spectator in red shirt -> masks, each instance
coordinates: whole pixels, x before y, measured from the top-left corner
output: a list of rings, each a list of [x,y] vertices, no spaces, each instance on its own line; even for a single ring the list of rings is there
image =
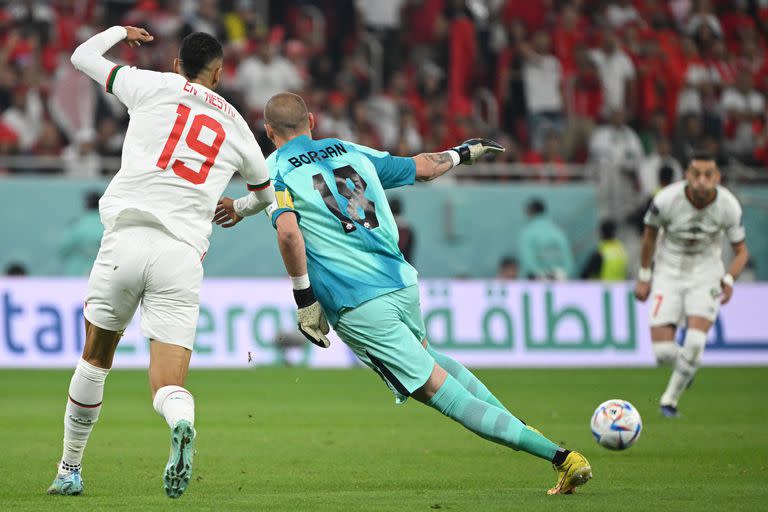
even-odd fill
[[[553,8],[553,0],[539,0],[533,1],[507,0],[502,13],[504,22],[507,26],[514,20],[521,20],[530,31],[534,31],[544,27],[545,23]]]
[[[407,29],[406,34],[412,44],[419,46],[425,46],[435,43],[435,22],[445,7],[445,0],[422,0],[418,2],[410,2],[406,5],[403,18],[406,22]]]
[[[642,121],[648,123],[653,113],[665,108],[665,96],[671,93],[672,88],[670,76],[672,72],[655,36],[649,36],[642,43],[640,57],[637,61],[638,79],[638,94],[639,114]]]
[[[753,162],[768,168],[768,122],[755,140],[755,148],[752,157]],[[2,154],[1,150],[0,154]],[[0,146],[1,148],[1,141]]]
[[[723,11],[719,17],[726,40],[730,42],[734,42],[738,41],[739,32],[747,28],[754,28],[755,22],[750,16],[748,12],[750,2],[747,0],[738,0],[729,2],[729,8]]]
[[[567,80],[565,88],[568,117],[567,129],[564,138],[565,153],[569,158],[583,160],[586,156],[586,149],[590,136],[603,104],[603,91],[596,66],[589,57],[586,47],[580,46],[575,49],[575,71]]]
[[[560,61],[563,67],[564,73],[570,73],[574,71],[576,65],[575,60],[575,49],[579,46],[587,44],[587,36],[589,32],[589,27],[588,23],[573,4],[566,4],[562,7],[558,21],[553,33],[553,42],[554,54]]]
[[[711,73],[716,77],[714,80],[722,88],[729,87],[735,83],[736,75],[736,66],[731,56],[728,52],[726,45],[721,39],[713,43],[710,55],[707,61]]]

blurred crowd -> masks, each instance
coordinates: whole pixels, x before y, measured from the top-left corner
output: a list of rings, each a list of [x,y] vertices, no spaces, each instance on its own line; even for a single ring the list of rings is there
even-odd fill
[[[508,147],[500,161],[541,165],[541,180],[567,181],[566,163],[601,163],[629,178],[644,195],[658,188],[657,175],[662,166],[671,167],[677,179],[692,148],[709,150],[723,163],[733,161],[760,166],[768,164],[768,126],[766,118],[768,0],[138,0],[31,0],[0,3],[0,155],[61,156],[59,163],[43,170],[88,178],[117,171],[104,163],[119,155],[128,115],[116,99],[71,67],[69,56],[77,43],[114,24],[145,26],[156,38],[150,48],[115,47],[112,59],[144,68],[168,71],[182,37],[196,30],[212,33],[225,43],[225,75],[220,92],[245,115],[268,153],[272,148],[261,132],[262,109],[271,95],[284,89],[302,93],[318,119],[316,136],[335,136],[404,155],[443,149],[476,135],[491,135]],[[5,166],[0,173],[42,172]]]

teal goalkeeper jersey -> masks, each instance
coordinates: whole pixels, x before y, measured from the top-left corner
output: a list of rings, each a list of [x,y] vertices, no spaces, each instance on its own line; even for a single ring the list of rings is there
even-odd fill
[[[268,210],[273,226],[280,215],[287,212],[295,212],[305,241],[309,276],[313,289],[331,324],[335,326],[341,309],[355,307],[373,298],[416,284],[417,272],[404,258],[398,247],[398,232],[384,190],[414,183],[416,170],[413,159],[400,157],[337,139],[313,140],[305,135],[293,139],[269,156],[267,163],[276,193],[276,203]]]

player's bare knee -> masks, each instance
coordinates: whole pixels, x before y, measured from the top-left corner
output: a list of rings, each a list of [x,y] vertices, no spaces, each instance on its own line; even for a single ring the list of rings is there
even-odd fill
[[[663,342],[675,338],[676,330],[677,330],[676,325],[672,324],[666,325],[659,325],[651,327],[651,338],[653,342]]]
[[[692,316],[687,319],[687,329],[694,329],[705,332],[705,333],[709,331],[713,323],[712,321],[706,318],[697,316]]]
[[[437,392],[442,386],[445,381],[447,374],[444,369],[437,364],[435,364],[432,372],[424,385],[412,393],[412,397],[421,402],[427,403]]]

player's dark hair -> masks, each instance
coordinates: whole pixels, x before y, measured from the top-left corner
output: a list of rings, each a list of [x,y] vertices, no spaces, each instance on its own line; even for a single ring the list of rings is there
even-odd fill
[[[198,78],[199,74],[214,60],[223,58],[223,51],[222,46],[217,39],[208,34],[200,32],[195,32],[185,37],[182,41],[179,53],[179,57],[180,63],[186,77],[190,79]]]
[[[527,211],[532,215],[538,215],[542,214],[546,212],[546,208],[544,203],[541,199],[535,198],[529,201],[527,205]]]
[[[715,157],[708,152],[701,150],[695,150],[690,153],[686,166],[687,169],[693,161],[715,161]]]
[[[616,238],[617,226],[616,222],[610,219],[606,219],[601,223],[600,228],[601,239],[608,240]]]

